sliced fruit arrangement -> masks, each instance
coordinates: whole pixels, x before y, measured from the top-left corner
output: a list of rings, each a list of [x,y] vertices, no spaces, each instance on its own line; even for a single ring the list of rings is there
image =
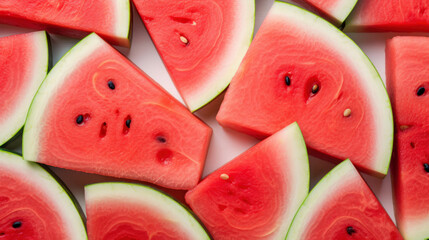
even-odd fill
[[[164,194],[149,187],[141,185],[129,183],[115,183],[102,183],[87,185],[85,188],[85,196],[88,232],[89,239],[93,240],[110,239],[156,239],[199,240],[210,239],[204,229],[189,211],[171,198]]]
[[[294,123],[256,145],[211,174],[195,187],[187,193],[185,197],[186,201],[201,220],[215,239],[284,239],[293,217],[302,202],[308,193],[309,185],[309,168],[307,152],[303,137],[297,124]]]
[[[327,17],[327,19],[332,20],[336,24],[340,24],[345,21],[345,20],[352,10],[356,4],[358,0],[295,0],[296,2],[311,6],[320,12],[322,16]]]
[[[0,239],[41,239],[52,240],[56,239],[73,240],[78,240],[87,239],[86,232],[79,206],[71,198],[68,191],[62,187],[62,183],[57,182],[56,178],[39,165],[35,163],[31,163],[23,160],[20,156],[0,150]]]
[[[59,34],[77,38],[81,38],[92,32],[95,32],[111,43],[124,46],[129,47],[130,43],[129,39],[131,22],[131,11],[129,0],[55,0],[44,1],[23,0],[4,0],[0,2],[0,23],[3,23],[22,27],[45,30],[51,33]]]
[[[0,38],[0,109],[0,146],[17,134],[24,125],[25,119],[32,100],[38,88],[48,72],[49,62],[49,54],[48,37],[43,30],[38,32],[15,35]]]
[[[382,81],[373,65],[357,45],[339,30],[321,18],[296,6],[281,2],[275,2],[258,32],[228,90],[217,116],[217,120],[221,125],[261,138],[267,137],[290,123],[298,121],[311,154],[337,162],[349,158],[361,170],[377,176],[384,176],[387,172],[391,156],[393,137],[393,119],[389,100]]]
[[[375,196],[349,160],[345,160],[332,170],[315,186],[306,199],[295,216],[287,235],[287,240],[328,239],[343,239],[390,240],[398,240],[402,238],[398,230]]]
[[[175,85],[189,109],[195,111],[209,102],[219,94],[228,86],[247,50],[251,42],[254,26],[255,0],[174,0],[133,0],[138,11]]]
[[[399,0],[359,0],[346,22],[344,31],[355,32],[414,32],[418,31],[425,32],[429,32],[429,11],[427,11],[429,6],[427,1],[417,0],[409,0],[405,1]]]
[[[161,186],[177,189],[189,189],[195,186],[201,177],[211,133],[211,129],[190,113],[187,109],[128,60],[94,33],[81,41],[61,59],[49,73],[35,97],[29,111],[23,135],[23,153],[24,159],[73,170],[151,182]]]
[[[386,82],[388,91],[391,98],[395,119],[395,148],[392,166],[392,183],[394,195],[394,203],[396,219],[398,227],[405,239],[429,239],[429,147],[429,125],[428,121],[429,113],[429,104],[428,97],[429,83],[428,79],[429,71],[429,37],[396,37],[387,41],[386,52]]]

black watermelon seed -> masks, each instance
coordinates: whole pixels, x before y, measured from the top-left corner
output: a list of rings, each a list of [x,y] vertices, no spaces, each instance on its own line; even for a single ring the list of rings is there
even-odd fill
[[[126,121],[126,125],[129,129],[130,128],[131,120],[132,119],[127,119]]]
[[[420,96],[424,94],[425,92],[425,88],[423,87],[419,87],[421,88],[418,88],[417,92],[417,96]]]
[[[19,221],[17,221],[13,223],[12,226],[14,228],[18,228],[22,226],[22,223]]]
[[[349,226],[346,228],[347,233],[350,235],[352,235],[353,233],[357,233],[356,232],[353,227]]]
[[[156,140],[161,143],[166,143],[166,138],[162,136],[158,136],[157,138],[156,136]]]
[[[115,85],[112,81],[108,81],[108,87],[113,90],[115,89]]]
[[[315,83],[312,87],[312,91],[311,89],[312,94],[316,94],[319,90],[319,86],[316,84]]]
[[[76,117],[76,122],[77,124],[81,124],[83,121],[84,120],[83,115],[78,115],[77,119]]]
[[[285,78],[285,82],[287,86],[290,86],[291,82],[291,80],[289,76],[286,76]]]
[[[424,163],[423,165],[424,169],[428,174],[429,172],[429,164],[428,163]]]

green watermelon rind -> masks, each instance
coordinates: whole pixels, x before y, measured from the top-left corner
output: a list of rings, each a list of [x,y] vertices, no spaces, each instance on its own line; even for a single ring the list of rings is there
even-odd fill
[[[320,209],[320,207],[323,206],[323,200],[330,197],[330,193],[334,193],[337,189],[342,187],[342,183],[346,179],[354,177],[359,174],[354,167],[350,160],[347,159],[335,167],[318,182],[305,199],[302,204],[299,208],[295,215],[287,233],[286,240],[299,240],[308,224],[305,220],[308,219],[308,216],[315,212],[316,209]]]
[[[192,239],[205,240],[210,238],[204,227],[193,214],[191,211],[168,195],[154,188],[142,184],[122,182],[104,182],[102,183],[98,183],[90,184],[85,186],[85,200],[88,204],[89,201],[101,201],[105,200],[107,202],[111,199],[124,200],[124,203],[131,200],[137,203],[145,204],[162,211],[171,218],[170,221],[174,221],[193,237]]]
[[[340,30],[332,24],[320,17],[297,6],[285,2],[275,1],[274,5],[278,8],[276,10],[280,16],[287,13],[294,14],[307,19],[306,21],[312,22],[311,26],[318,25],[321,32],[328,30],[329,34],[324,34],[325,36],[330,37],[336,41],[343,40],[341,42],[344,47],[344,53],[350,56],[355,62],[360,64],[360,67],[354,67],[360,71],[365,68],[369,70],[366,75],[371,77],[369,78],[362,78],[363,80],[367,80],[365,84],[369,87],[367,91],[373,91],[368,93],[368,97],[373,97],[373,101],[370,101],[380,106],[371,114],[377,114],[384,117],[374,117],[376,124],[375,132],[379,128],[384,129],[378,135],[378,141],[384,143],[382,147],[378,149],[384,149],[378,152],[375,156],[377,163],[372,170],[371,174],[379,177],[383,177],[387,174],[390,163],[393,147],[394,138],[393,137],[394,128],[393,121],[393,115],[390,101],[384,83],[375,67],[368,57],[359,47],[356,43]],[[380,121],[380,119],[384,119],[384,121]]]
[[[74,240],[81,240],[88,239],[86,232],[85,217],[82,210],[70,190],[65,187],[66,186],[51,170],[44,166],[37,163],[34,163],[23,160],[20,156],[16,154],[0,148],[0,164],[3,171],[10,167],[11,171],[15,171],[23,174],[32,180],[31,184],[37,184],[44,190],[47,195],[51,197],[52,202],[57,203],[57,208],[65,211],[60,215],[61,219],[65,221],[63,226],[68,229],[69,239]]]
[[[131,0],[125,0],[121,1],[117,0],[115,4],[118,4],[117,11],[118,16],[125,15],[121,17],[118,17],[118,19],[122,19],[127,20],[123,22],[119,21],[118,20],[116,30],[118,34],[118,38],[123,37],[119,42],[121,46],[130,47],[131,43],[132,31],[133,24],[132,19],[132,15]],[[127,43],[121,42],[123,41],[127,41]]]
[[[358,1],[359,0],[351,0],[353,1],[347,0],[343,0],[343,2],[347,3],[348,6],[342,6],[342,8],[340,8],[334,13],[330,15],[334,18],[335,22],[336,21],[340,24],[344,22],[351,13]]]
[[[38,50],[40,56],[34,60],[38,62],[42,65],[39,71],[35,72],[33,81],[29,81],[32,85],[30,90],[33,94],[30,96],[26,96],[29,98],[20,101],[27,101],[21,108],[26,108],[21,110],[21,113],[16,114],[20,116],[13,116],[15,121],[13,121],[10,125],[2,126],[2,132],[3,132],[0,136],[0,146],[4,146],[14,140],[19,134],[23,127],[25,123],[27,113],[32,100],[46,75],[48,74],[51,58],[51,49],[49,35],[44,31],[40,31],[28,34],[38,34],[41,36],[37,36],[40,40],[34,42],[33,46],[42,46]],[[3,133],[7,130],[7,134]]]

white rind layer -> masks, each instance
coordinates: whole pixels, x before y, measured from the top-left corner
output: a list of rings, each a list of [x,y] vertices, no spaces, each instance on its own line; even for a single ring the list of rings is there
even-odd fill
[[[29,61],[34,64],[31,65],[32,69],[16,69],[19,71],[28,71],[28,75],[32,79],[26,80],[25,89],[20,90],[19,96],[20,100],[16,107],[13,108],[13,112],[8,113],[8,117],[0,126],[1,131],[0,138],[0,146],[4,144],[16,134],[24,125],[27,113],[32,100],[48,71],[49,63],[49,49],[47,36],[45,31],[40,31],[31,33],[32,37],[32,49],[35,51],[30,55],[35,57]]]
[[[272,239],[284,239],[295,214],[307,196],[309,189],[310,174],[308,156],[304,139],[298,124],[295,122],[276,133],[270,139],[283,147],[281,154],[285,155],[284,159],[289,162],[285,164],[289,167],[284,169],[284,171],[287,176],[288,180],[287,184],[290,189],[290,191],[285,202],[287,209],[283,215],[281,224],[278,228],[279,230],[276,235],[272,235]]]
[[[357,45],[346,35],[335,27],[316,15],[290,4],[276,1],[273,6],[270,13],[274,16],[296,26],[300,26],[307,31],[309,35],[318,37],[318,42],[324,43],[342,54],[344,60],[350,62],[349,67],[359,74],[358,78],[361,79],[362,89],[365,89],[367,94],[362,98],[367,98],[373,107],[371,112],[366,114],[372,115],[375,122],[374,130],[375,152],[372,158],[374,165],[371,169],[381,174],[386,175],[389,167],[393,146],[393,117],[390,103],[387,92],[381,79],[377,71],[369,59]]]
[[[70,74],[84,62],[92,53],[97,51],[101,47],[105,46],[104,41],[97,35],[94,32],[82,40],[69,51],[62,58],[54,67],[43,82],[32,102],[27,118],[23,133],[23,138],[22,151],[24,159],[30,161],[37,161],[38,157],[41,131],[44,124],[44,115],[52,98]]]
[[[429,229],[428,225],[429,221],[429,215],[424,218],[416,219],[407,219],[401,222],[405,223],[403,224],[398,224],[398,228],[399,228],[404,239],[409,240],[421,240],[428,239],[429,235]]]
[[[123,39],[121,40],[128,42],[130,36],[129,36],[131,29],[130,30],[132,18],[131,17],[131,9],[130,0],[111,0],[112,2],[112,6],[116,6],[114,8],[116,12],[115,17],[116,15],[115,28],[115,34],[117,37]],[[126,43],[120,44],[125,46],[130,43],[125,44]]]
[[[235,24],[235,29],[233,39],[227,47],[221,58],[222,60],[218,61],[214,67],[212,68],[216,70],[206,77],[211,80],[204,81],[204,86],[199,87],[199,90],[193,95],[184,100],[191,112],[196,111],[212,100],[222,92],[228,86],[238,69],[240,64],[248,49],[252,40],[253,36],[255,17],[255,0],[238,0],[236,4],[237,4]]]
[[[336,194],[344,185],[348,185],[352,181],[360,177],[360,175],[349,160],[345,160],[328,173],[312,190],[305,200],[301,207],[299,209],[293,221],[287,234],[286,240],[297,240],[302,239],[308,226],[308,222],[312,220],[314,216],[320,215],[319,211],[324,211],[323,207],[326,200],[328,200]]]
[[[170,197],[149,187],[137,184],[129,183],[103,183],[93,184],[85,186],[85,199],[86,205],[96,205],[105,204],[113,200],[121,201],[125,204],[130,203],[141,205],[143,207],[151,209],[156,212],[171,223],[174,223],[191,236],[191,239],[199,240],[210,239],[206,232],[196,219],[182,206]]]
[[[329,10],[330,13],[334,19],[340,23],[344,22],[345,20],[350,14],[353,9],[357,3],[358,0],[344,0],[340,1],[337,1],[337,4],[332,6]]]
[[[38,164],[25,161],[17,155],[4,151],[0,151],[0,167],[1,171],[6,171],[13,174],[22,181],[34,184],[34,189],[43,190],[46,195],[52,204],[51,210],[58,211],[58,215],[59,215],[63,224],[62,226],[65,230],[69,240],[82,240],[87,239],[86,231],[84,223],[79,213],[79,211],[64,188],[58,183],[54,177],[45,170]]]

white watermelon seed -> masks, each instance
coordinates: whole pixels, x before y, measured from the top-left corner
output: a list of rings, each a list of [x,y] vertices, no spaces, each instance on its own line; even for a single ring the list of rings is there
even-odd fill
[[[347,108],[346,110],[345,108],[344,114],[343,112],[344,117],[349,117],[351,114],[351,109]]]
[[[220,178],[223,180],[228,180],[229,179],[229,175],[224,173],[220,175]]]
[[[400,128],[401,131],[403,131],[409,128],[411,126],[405,125],[401,125]]]
[[[187,38],[183,36],[180,36],[180,40],[183,42],[181,43],[188,44],[188,42],[189,42]]]

